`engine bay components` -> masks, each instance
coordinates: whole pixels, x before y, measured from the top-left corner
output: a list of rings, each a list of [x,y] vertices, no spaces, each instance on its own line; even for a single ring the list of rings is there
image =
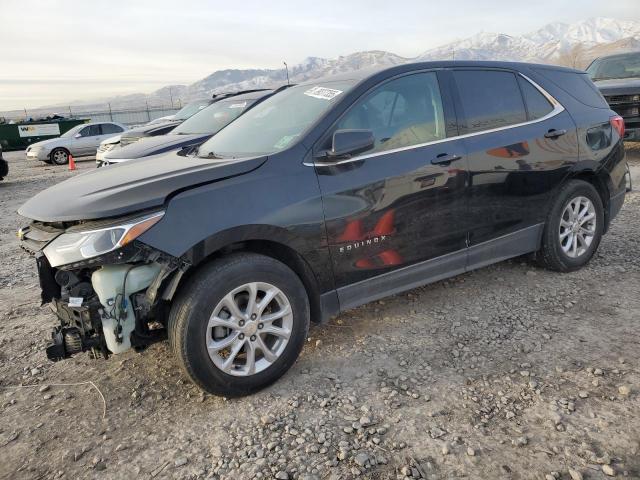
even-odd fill
[[[91,274],[91,282],[102,306],[100,315],[105,342],[110,352],[116,354],[124,352],[131,348],[130,336],[136,326],[136,319],[134,310],[130,297],[134,293],[146,289],[156,277],[161,270],[161,266],[156,263],[135,266],[128,264],[102,266]]]

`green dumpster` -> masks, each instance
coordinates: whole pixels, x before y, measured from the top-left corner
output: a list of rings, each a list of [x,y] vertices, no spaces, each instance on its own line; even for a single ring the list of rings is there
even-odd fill
[[[12,124],[0,124],[0,144],[5,151],[26,149],[30,145],[39,141],[58,137],[75,126],[90,121],[87,119],[62,119],[55,121],[29,122]]]

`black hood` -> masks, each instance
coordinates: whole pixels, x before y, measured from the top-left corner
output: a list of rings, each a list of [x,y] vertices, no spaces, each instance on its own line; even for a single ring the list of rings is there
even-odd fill
[[[603,95],[625,95],[640,94],[640,78],[627,78],[625,79],[609,79],[596,81],[595,84]]]
[[[164,135],[172,131],[177,126],[181,124],[183,120],[173,120],[157,124],[145,125],[128,130],[122,133],[120,139],[120,143],[124,146],[135,142],[142,138],[155,136]]]
[[[107,161],[114,159],[134,159],[168,152],[172,150],[178,150],[187,146],[197,145],[203,142],[212,136],[212,134],[191,134],[187,135],[169,134],[153,137],[145,137],[134,143],[113,150],[107,153],[104,158]]]
[[[95,220],[123,215],[162,206],[169,195],[174,192],[246,173],[257,168],[266,161],[266,156],[242,160],[218,160],[178,155],[174,153],[158,157],[144,158],[134,162],[127,162],[97,169],[74,177],[44,190],[25,203],[18,211],[21,216],[44,222],[68,222],[82,220]]]

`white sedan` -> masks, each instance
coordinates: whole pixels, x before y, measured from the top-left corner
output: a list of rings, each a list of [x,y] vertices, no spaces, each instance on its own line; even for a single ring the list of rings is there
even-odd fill
[[[63,165],[69,162],[69,155],[76,157],[91,155],[95,154],[97,148],[103,140],[125,131],[127,127],[119,123],[113,122],[95,122],[78,125],[74,127],[57,138],[50,139],[35,143],[29,146],[26,150],[26,155],[27,159],[36,160]]]

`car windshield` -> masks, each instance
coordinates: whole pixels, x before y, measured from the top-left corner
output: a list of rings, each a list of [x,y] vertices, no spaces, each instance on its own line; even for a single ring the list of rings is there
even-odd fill
[[[201,100],[190,103],[186,105],[180,110],[175,114],[174,119],[177,120],[185,120],[201,110],[205,108],[210,104],[210,100]]]
[[[599,59],[593,62],[587,71],[592,80],[617,79],[640,77],[640,52],[632,54]]]
[[[60,137],[67,138],[72,137],[76,134],[83,128],[87,125],[83,124],[82,124],[74,127],[69,130],[60,136]]]
[[[301,139],[304,132],[311,126],[336,102],[340,99],[342,94],[353,86],[353,81],[338,81],[294,86],[267,99],[250,110],[206,142],[198,149],[198,156],[205,158],[238,158],[275,153],[291,146]]]
[[[214,134],[220,130],[240,115],[251,105],[255,102],[255,99],[247,100],[232,100],[219,101],[198,112],[174,129],[170,134]]]

